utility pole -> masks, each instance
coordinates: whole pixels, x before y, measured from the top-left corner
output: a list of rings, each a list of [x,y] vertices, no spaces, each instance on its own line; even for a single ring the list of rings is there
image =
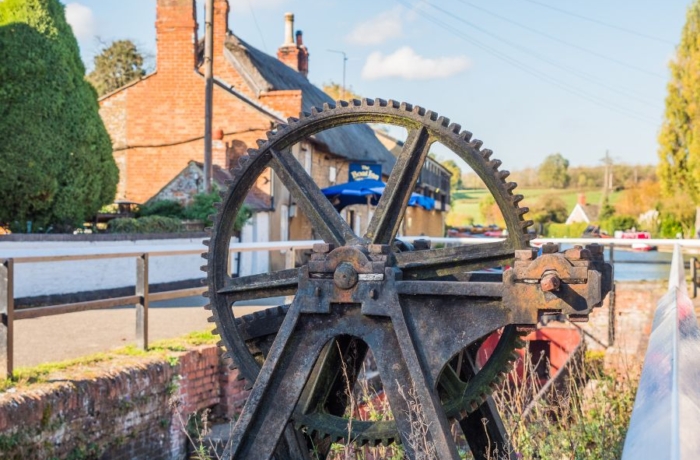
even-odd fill
[[[205,23],[205,49],[204,56],[205,78],[205,122],[204,145],[204,185],[206,194],[211,192],[212,178],[212,125],[213,103],[213,0],[206,0]]]
[[[346,77],[346,63],[348,59],[345,52],[344,51],[334,50],[329,49],[326,51],[341,54],[342,54],[343,58],[343,72],[342,83],[341,96],[341,100],[345,100]]]

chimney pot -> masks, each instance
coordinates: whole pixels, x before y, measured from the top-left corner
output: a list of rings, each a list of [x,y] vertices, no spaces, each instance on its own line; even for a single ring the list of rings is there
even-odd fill
[[[293,33],[294,25],[294,14],[289,12],[285,14],[285,37],[284,46],[295,46]]]
[[[580,206],[585,206],[586,204],[586,197],[584,193],[580,193],[578,196],[578,204],[582,205]]]

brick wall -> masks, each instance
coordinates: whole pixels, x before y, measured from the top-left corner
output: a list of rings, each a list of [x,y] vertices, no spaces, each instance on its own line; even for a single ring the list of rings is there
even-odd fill
[[[0,394],[0,458],[7,459],[94,458],[109,459],[182,459],[186,451],[186,438],[183,431],[188,415],[208,408],[220,415],[230,417],[241,408],[247,394],[237,376],[237,371],[228,371],[220,361],[216,347],[209,346],[183,352],[174,366],[164,359],[137,360],[133,358],[122,364],[110,362],[101,369],[77,369],[84,377],[65,376],[47,384],[35,385],[30,389]]]
[[[204,79],[195,70],[195,57],[197,21],[192,0],[158,0],[156,27],[158,43],[156,72],[149,77],[100,99],[100,112],[112,139],[120,175],[117,198],[143,202],[155,194],[184,168],[190,160],[203,161],[204,105]],[[265,138],[265,134],[271,127],[272,118],[249,105],[219,86],[214,87],[213,129],[221,129],[225,134],[223,141],[214,143],[213,162],[226,168],[225,143],[237,140],[254,147],[257,139]],[[248,87],[224,57],[223,44],[226,36],[228,3],[224,0],[216,0],[215,5],[215,75],[239,90]],[[285,113],[298,114],[301,104],[300,90],[274,96],[275,105],[284,108]]]

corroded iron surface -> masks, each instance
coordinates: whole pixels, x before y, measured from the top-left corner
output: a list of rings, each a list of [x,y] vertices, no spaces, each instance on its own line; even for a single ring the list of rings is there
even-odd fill
[[[597,247],[577,248],[564,254],[549,246],[540,258],[528,245],[526,209],[519,206],[522,196],[513,194],[516,184],[506,181],[509,172],[499,170],[500,162],[468,132],[431,111],[394,101],[366,100],[321,107],[278,128],[240,161],[215,219],[207,260],[210,307],[227,356],[253,388],[233,432],[229,457],[244,459],[298,459],[325,457],[331,440],[364,444],[401,442],[408,457],[414,459],[420,448],[412,437],[419,420],[428,420],[422,437],[440,459],[459,459],[450,428],[450,419],[458,419],[468,441],[475,436],[465,418],[476,409],[497,417],[484,401],[514,360],[513,349],[520,345],[518,327],[533,327],[543,313],[562,313],[581,321],[601,302],[610,288],[611,270]],[[365,234],[356,236],[290,151],[294,144],[317,133],[340,125],[369,122],[390,124],[406,128],[409,134]],[[440,142],[461,157],[480,176],[502,212],[509,234],[503,242],[432,249],[427,241],[411,245],[396,239],[407,204],[432,143]],[[233,279],[226,273],[234,219],[255,179],[270,166],[303,210],[324,243],[316,246],[309,262],[300,268]],[[347,387],[354,384],[367,350],[371,351],[395,420],[373,422],[346,418]],[[236,320],[231,308],[235,301],[295,295],[290,306]],[[500,329],[502,338],[488,361],[480,370],[469,363],[483,338]],[[501,276],[482,275],[476,270],[512,264]]]

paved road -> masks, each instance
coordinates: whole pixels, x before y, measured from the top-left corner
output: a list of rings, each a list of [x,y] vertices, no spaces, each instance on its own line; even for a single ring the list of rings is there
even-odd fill
[[[19,321],[15,322],[15,367],[35,366],[42,363],[76,358],[97,352],[101,352],[135,343],[135,308],[119,308],[117,309],[89,311]],[[149,323],[150,341],[176,337],[195,331],[211,330],[214,326],[206,320],[212,314],[202,308],[202,298],[190,298],[152,304],[149,310]],[[236,316],[267,308],[263,306],[247,306],[235,308]]]

